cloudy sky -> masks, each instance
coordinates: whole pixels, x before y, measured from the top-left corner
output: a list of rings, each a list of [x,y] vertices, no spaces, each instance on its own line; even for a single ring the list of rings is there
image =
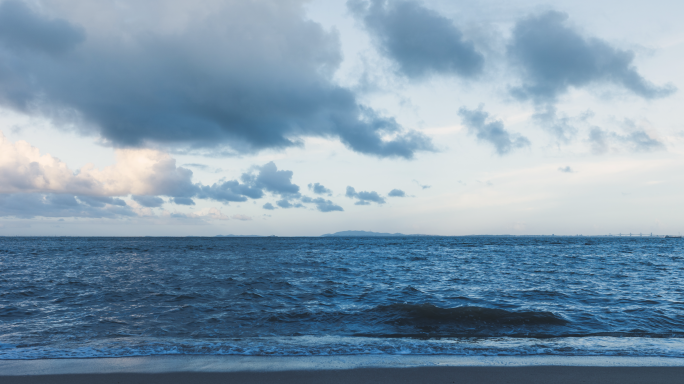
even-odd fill
[[[583,1],[319,0],[207,0],[200,2],[160,0],[101,2],[86,0],[5,0],[0,2],[0,235],[195,235],[242,234],[312,236],[344,230],[359,230],[446,235],[491,234],[585,234],[633,233],[676,234],[684,231],[684,25],[684,3],[672,0]]]

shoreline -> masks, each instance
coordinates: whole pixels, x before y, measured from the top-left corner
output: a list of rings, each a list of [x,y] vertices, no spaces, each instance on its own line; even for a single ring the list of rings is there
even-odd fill
[[[665,367],[684,368],[684,358],[668,357],[598,356],[570,356],[548,355],[522,356],[463,356],[441,355],[347,355],[325,356],[249,356],[223,355],[154,355],[146,356],[104,358],[81,358],[18,360],[0,360],[0,376],[13,376],[122,373],[153,374],[181,372],[208,373],[251,372],[318,371],[340,370],[449,367],[479,367],[483,368],[530,367],[607,367],[613,368],[630,367],[643,367],[660,368]]]
[[[493,356],[471,357],[445,356],[329,356],[297,357],[228,356],[155,356],[112,358],[23,360],[0,360],[0,382],[6,384],[75,383],[144,383],[148,384],[216,383],[351,383],[499,383],[641,383],[646,382],[681,383],[684,372],[684,359],[670,358],[547,356]]]

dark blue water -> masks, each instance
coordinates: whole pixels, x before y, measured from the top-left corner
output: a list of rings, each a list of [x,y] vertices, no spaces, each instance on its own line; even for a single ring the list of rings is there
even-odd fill
[[[159,354],[323,355],[346,354],[577,355],[684,356],[684,242],[680,239],[644,238],[530,237],[418,237],[410,238],[0,238],[0,359],[62,357],[125,356]]]

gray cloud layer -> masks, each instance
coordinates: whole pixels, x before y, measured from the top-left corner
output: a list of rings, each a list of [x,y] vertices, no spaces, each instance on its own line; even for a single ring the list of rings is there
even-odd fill
[[[22,51],[26,50],[56,55],[63,54],[85,40],[85,33],[83,29],[64,20],[44,18],[34,13],[22,2],[10,0],[0,3],[0,41],[13,50]]]
[[[404,191],[397,189],[392,189],[388,194],[389,197],[405,197],[406,195]]]
[[[484,65],[484,57],[475,48],[473,43],[464,39],[462,32],[457,28],[451,20],[425,7],[417,1],[399,0],[388,1],[384,0],[349,0],[347,4],[352,13],[359,19],[374,38],[382,53],[397,63],[401,73],[410,78],[420,78],[430,74],[441,74],[471,77],[481,73]]]
[[[572,87],[578,88],[597,83],[607,83],[621,86],[642,97],[649,99],[667,96],[675,91],[674,85],[657,86],[642,77],[633,65],[634,53],[615,48],[605,41],[594,37],[585,37],[567,25],[568,14],[551,11],[538,15],[534,15],[520,20],[513,29],[512,38],[507,50],[509,58],[522,74],[522,85],[513,89],[513,95],[520,99],[530,99],[538,103],[553,102]]]
[[[468,128],[470,133],[475,135],[479,140],[488,142],[494,145],[497,155],[504,155],[517,148],[522,148],[530,145],[530,141],[526,138],[517,134],[511,134],[506,130],[502,121],[498,120],[486,123],[489,114],[483,110],[483,106],[480,106],[477,110],[472,110],[462,107],[459,111],[463,124]]]
[[[142,146],[152,143],[194,149],[201,148],[219,150],[227,146],[238,152],[252,152],[267,148],[282,148],[300,144],[305,136],[336,137],[354,151],[374,156],[412,158],[417,151],[432,151],[431,140],[417,132],[403,130],[393,119],[380,116],[373,110],[358,104],[352,92],[335,84],[331,77],[342,60],[337,35],[308,20],[301,2],[268,0],[251,2],[228,1],[205,18],[197,19],[190,13],[186,27],[176,33],[125,31],[125,38],[86,34],[82,28],[66,20],[44,17],[19,0],[6,0],[0,8],[0,104],[26,113],[43,115],[60,121],[77,122],[81,129],[94,130],[117,146]],[[394,139],[382,140],[384,134],[396,134]],[[131,1],[126,5],[135,8],[140,3]],[[168,6],[162,1],[157,6]]]

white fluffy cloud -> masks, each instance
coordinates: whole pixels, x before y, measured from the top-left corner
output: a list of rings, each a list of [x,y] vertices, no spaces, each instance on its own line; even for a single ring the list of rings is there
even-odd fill
[[[12,143],[0,131],[0,193],[54,193],[95,196],[156,195],[181,196],[192,196],[196,187],[191,183],[192,171],[176,166],[176,161],[168,154],[152,149],[116,149],[116,164],[102,169],[97,169],[90,163],[74,173],[65,163],[49,154],[41,154],[39,149],[24,141]]]

